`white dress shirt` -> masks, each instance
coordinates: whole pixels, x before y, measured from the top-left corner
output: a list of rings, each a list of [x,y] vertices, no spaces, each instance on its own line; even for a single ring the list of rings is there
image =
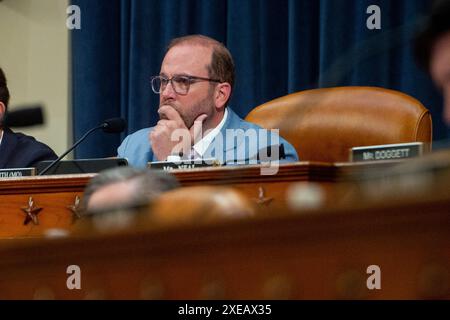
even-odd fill
[[[214,139],[220,132],[224,125],[228,116],[228,111],[225,107],[224,116],[220,123],[205,136],[200,140],[192,147],[189,155],[187,155],[188,159],[197,159],[202,158],[207,149]],[[166,161],[176,162],[181,160],[180,156],[176,155],[169,155]]]
[[[193,152],[194,155],[194,159],[201,158],[203,158],[203,156],[214,139],[220,132],[224,125],[228,116],[228,111],[226,107],[225,109],[223,118],[220,123],[205,136],[193,146],[191,152],[191,157]]]

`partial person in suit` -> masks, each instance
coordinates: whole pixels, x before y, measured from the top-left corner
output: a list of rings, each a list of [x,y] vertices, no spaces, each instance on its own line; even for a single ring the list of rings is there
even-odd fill
[[[7,110],[10,97],[5,75],[2,69],[0,67],[0,169],[11,168],[25,168],[35,166],[38,162],[46,160],[53,160],[57,158],[57,156],[51,148],[32,137],[21,133],[15,133],[9,128],[3,126],[2,122]]]
[[[418,60],[419,64],[429,72],[437,88],[441,90],[444,98],[443,119],[450,128],[450,0],[435,1],[432,11],[430,15],[424,24],[422,30],[416,35],[415,42],[415,54]]]
[[[148,161],[164,161],[180,157],[189,159],[214,158],[225,164],[242,164],[259,162],[258,151],[270,149],[277,152],[264,158],[284,162],[298,161],[298,156],[293,146],[277,134],[242,119],[227,105],[232,93],[235,75],[233,58],[227,48],[221,43],[211,38],[201,35],[193,35],[174,39],[169,45],[162,63],[159,75],[152,78],[152,90],[161,96],[158,112],[160,119],[155,127],[142,129],[126,137],[118,149],[118,156],[127,158],[132,166],[145,167]],[[275,146],[283,145],[285,158],[278,159],[279,152]]]

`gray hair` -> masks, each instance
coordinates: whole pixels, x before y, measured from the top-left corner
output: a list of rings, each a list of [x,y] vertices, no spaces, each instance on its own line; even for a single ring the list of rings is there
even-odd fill
[[[150,170],[138,169],[131,167],[120,167],[118,168],[108,169],[101,172],[98,175],[91,179],[85,189],[82,203],[82,207],[85,211],[88,207],[88,204],[93,194],[104,186],[120,182],[127,182],[134,183],[135,186],[132,194],[125,205],[128,207],[135,207],[143,205],[146,205],[162,193],[179,187],[179,183],[173,175],[167,172],[158,170]]]

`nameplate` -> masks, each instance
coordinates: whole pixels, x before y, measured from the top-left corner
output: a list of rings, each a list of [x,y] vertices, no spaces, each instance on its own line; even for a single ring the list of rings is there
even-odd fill
[[[13,169],[0,169],[0,178],[18,178],[28,176],[34,176],[37,169],[33,168],[15,168]]]
[[[393,144],[372,146],[358,147],[351,148],[350,153],[350,161],[354,162],[369,161],[395,160],[400,159],[411,158],[421,156],[423,152],[423,142],[413,142],[415,143]]]
[[[188,170],[196,168],[208,167],[212,167],[221,166],[220,162],[215,159],[198,159],[196,160],[191,160],[169,161],[164,161],[148,162],[147,167],[151,169],[157,169],[166,171],[177,170]]]

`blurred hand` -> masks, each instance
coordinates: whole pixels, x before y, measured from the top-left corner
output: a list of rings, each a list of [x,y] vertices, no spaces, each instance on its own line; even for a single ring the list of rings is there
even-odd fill
[[[150,133],[149,138],[154,154],[159,161],[165,161],[169,155],[176,154],[178,155],[180,151],[185,155],[189,154],[192,146],[196,141],[202,139],[202,129],[203,123],[208,116],[205,114],[201,114],[196,118],[192,127],[191,128],[187,128],[179,113],[172,107],[168,105],[163,105],[158,111],[161,119]]]

